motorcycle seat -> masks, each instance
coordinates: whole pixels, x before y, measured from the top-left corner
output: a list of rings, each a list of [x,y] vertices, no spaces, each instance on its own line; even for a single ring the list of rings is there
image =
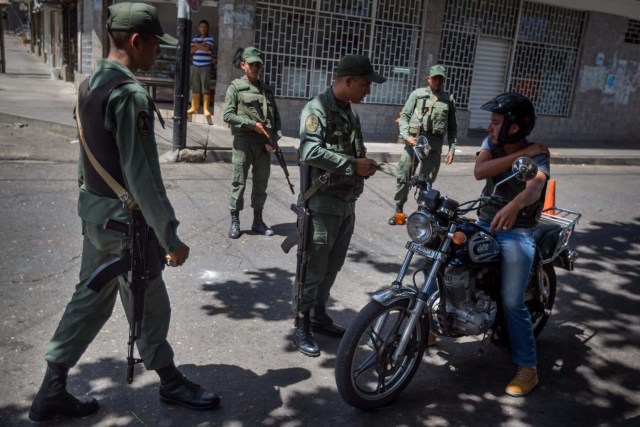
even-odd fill
[[[550,258],[553,254],[559,239],[560,233],[563,228],[561,225],[553,223],[541,221],[536,227],[534,234],[535,241],[540,255],[540,258],[544,260]]]

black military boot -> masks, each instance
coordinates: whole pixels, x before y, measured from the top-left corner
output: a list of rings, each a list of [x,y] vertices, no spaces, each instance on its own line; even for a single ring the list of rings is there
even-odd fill
[[[320,354],[320,350],[318,344],[313,340],[313,336],[310,330],[310,315],[308,310],[304,312],[298,312],[295,319],[294,346],[303,354],[310,357],[318,357]]]
[[[163,403],[181,405],[191,409],[202,410],[209,410],[214,409],[220,404],[220,399],[217,394],[206,390],[199,385],[190,381],[171,363],[169,366],[156,370],[161,380],[161,384],[159,389],[160,399]]]
[[[273,235],[274,231],[270,228],[263,222],[262,213],[262,209],[254,209],[254,218],[251,230],[257,233],[257,234],[269,236]]]
[[[396,204],[396,207],[395,212],[393,216],[389,218],[388,223],[390,225],[398,225],[396,221],[396,215],[403,212],[403,205],[399,204]]]
[[[235,210],[231,210],[231,226],[228,235],[229,238],[233,239],[237,239],[240,235],[240,228],[239,211]]]
[[[314,306],[313,315],[310,320],[311,322],[311,327],[312,331],[334,337],[342,337],[346,330],[343,326],[336,324],[330,316],[326,312],[326,308],[323,303],[319,303]]]
[[[44,421],[49,420],[58,415],[73,417],[83,417],[91,414],[97,411],[99,407],[97,400],[92,397],[88,398],[84,397],[77,398],[67,392],[66,388],[68,372],[70,370],[63,365],[47,361],[48,365],[43,382],[31,406],[29,413],[29,418],[33,421]]]

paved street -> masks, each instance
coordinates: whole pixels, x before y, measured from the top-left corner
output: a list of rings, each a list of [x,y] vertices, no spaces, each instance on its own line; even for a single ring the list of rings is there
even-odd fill
[[[346,405],[337,393],[332,373],[338,341],[319,336],[322,355],[314,360],[301,355],[289,345],[292,322],[289,304],[291,284],[295,269],[295,253],[283,254],[278,245],[294,226],[289,206],[294,199],[277,164],[273,168],[264,220],[277,231],[273,238],[250,234],[251,211],[241,212],[242,237],[233,241],[226,238],[229,222],[227,205],[231,166],[225,163],[189,164],[182,163],[162,165],[167,189],[181,222],[179,232],[192,251],[186,266],[165,273],[173,308],[170,341],[175,349],[177,365],[194,381],[214,389],[223,397],[221,409],[209,413],[165,406],[158,401],[158,376],[138,367],[133,385],[125,384],[127,324],[120,306],[70,376],[70,392],[95,396],[101,403],[100,411],[90,418],[49,425],[94,426],[336,426],[636,426],[640,424],[640,315],[637,286],[640,275],[640,194],[638,166],[557,165],[551,170],[557,181],[557,204],[585,213],[572,242],[581,255],[574,272],[558,271],[559,290],[553,315],[538,342],[541,384],[525,399],[506,396],[502,389],[514,373],[507,352],[479,339],[442,340],[427,352],[416,378],[392,406],[373,412],[361,412]],[[0,314],[0,367],[4,373],[0,388],[0,425],[28,425],[27,410],[46,370],[42,355],[77,280],[81,250],[80,222],[76,214],[76,159],[78,147],[67,138],[35,128],[0,124],[0,240],[5,244],[0,259]],[[387,226],[395,183],[393,164],[367,181],[365,193],[358,205],[358,221],[348,259],[335,287],[333,311],[337,320],[346,324],[367,301],[369,294],[392,282],[404,254],[405,228]],[[477,196],[483,185],[473,179],[471,162],[442,167],[436,188],[460,202]],[[298,182],[297,167],[289,166],[294,184]]]

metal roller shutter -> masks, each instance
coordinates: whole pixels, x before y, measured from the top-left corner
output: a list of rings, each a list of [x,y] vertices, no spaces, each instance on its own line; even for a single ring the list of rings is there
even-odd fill
[[[469,129],[485,129],[488,125],[490,117],[490,113],[480,109],[483,104],[497,95],[503,92],[505,86],[509,54],[511,43],[507,40],[492,38],[481,37],[478,39],[469,98],[469,110],[470,114]]]

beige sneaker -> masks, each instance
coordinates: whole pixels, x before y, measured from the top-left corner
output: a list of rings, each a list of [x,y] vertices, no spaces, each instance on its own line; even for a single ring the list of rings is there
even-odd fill
[[[429,333],[428,337],[427,346],[434,346],[436,343],[437,339],[437,335],[435,334],[430,330]]]
[[[519,367],[516,375],[506,387],[505,392],[509,395],[516,397],[524,396],[531,392],[534,387],[538,384],[538,377],[536,368]]]

